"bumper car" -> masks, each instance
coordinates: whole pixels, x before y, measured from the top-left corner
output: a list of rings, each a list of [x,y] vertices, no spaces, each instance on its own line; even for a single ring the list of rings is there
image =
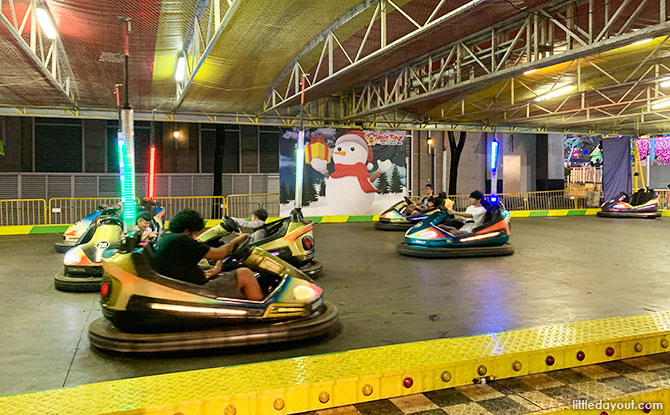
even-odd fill
[[[113,215],[118,214],[119,209],[107,209],[100,207],[98,209],[74,224],[67,228],[63,235],[63,241],[55,243],[55,250],[60,253],[65,253],[77,244],[81,237],[87,230],[94,220],[101,215]]]
[[[408,216],[402,213],[405,209],[405,208],[413,203],[408,197],[403,197],[405,198],[381,214],[378,222],[375,222],[375,228],[379,230],[396,231],[405,231],[412,227],[429,216],[438,211],[438,209],[436,209],[423,213]]]
[[[87,292],[94,292],[99,290],[102,279],[102,259],[108,250],[117,249],[123,232],[123,223],[119,215],[99,215],[89,226],[85,233],[80,237],[75,246],[64,255],[64,271],[55,275],[54,280],[55,288],[62,291]],[[164,210],[160,207],[152,222],[152,227],[160,233],[162,227],[161,220]]]
[[[497,203],[488,208],[483,224],[469,233],[454,236],[439,226],[444,220],[450,217],[444,210],[435,213],[406,232],[405,242],[398,244],[396,248],[397,252],[407,256],[427,258],[454,258],[513,255],[514,249],[508,242],[510,234],[510,224],[511,214],[500,205]]]
[[[124,353],[145,353],[201,350],[295,341],[324,335],[337,326],[337,310],[334,305],[323,300],[322,289],[303,273],[278,257],[257,247],[252,247],[248,239],[237,246],[225,262],[233,261],[254,271],[266,297],[261,301],[219,297],[213,292],[201,286],[173,279],[159,274],[152,268],[153,252],[150,246],[130,253],[121,251],[103,261],[104,275],[101,290],[102,317],[89,326],[89,340],[94,347],[103,350]]]
[[[613,218],[640,218],[653,219],[661,216],[661,212],[658,210],[659,206],[659,195],[652,189],[640,189],[629,197],[625,192],[621,192],[618,196],[607,201],[601,206],[601,211],[597,212],[597,216]]]
[[[288,217],[264,225],[265,237],[251,244],[265,250],[298,268],[304,273],[313,278],[318,276],[322,270],[322,264],[314,260],[315,252],[315,247],[313,233],[313,222],[305,220],[299,209],[294,209]],[[198,241],[212,244],[216,244],[221,238],[240,230],[238,224],[229,217],[224,217],[223,221],[218,225],[205,231],[197,237]],[[235,267],[234,261],[230,261],[229,266]]]

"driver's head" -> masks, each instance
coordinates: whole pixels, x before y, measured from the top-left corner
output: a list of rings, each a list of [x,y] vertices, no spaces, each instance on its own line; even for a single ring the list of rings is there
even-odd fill
[[[137,227],[142,230],[144,231],[145,230],[151,226],[151,215],[147,212],[141,212],[138,216],[136,220]]]
[[[261,208],[254,211],[251,216],[252,220],[258,220],[264,222],[268,217],[268,212]]]
[[[173,233],[182,233],[194,236],[194,235],[198,233],[203,229],[205,224],[198,212],[188,209],[184,209],[176,214],[169,222],[169,230]]]
[[[480,203],[483,198],[483,193],[477,190],[476,190],[472,192],[469,197],[470,199],[470,204],[472,205],[476,205]]]

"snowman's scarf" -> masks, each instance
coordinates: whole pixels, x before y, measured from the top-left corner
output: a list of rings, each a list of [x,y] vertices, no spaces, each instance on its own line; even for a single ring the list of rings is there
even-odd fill
[[[356,176],[362,189],[366,193],[375,193],[378,191],[372,185],[369,180],[371,177],[366,167],[363,163],[357,163],[353,165],[336,164],[334,165],[335,171],[329,176],[333,178],[338,178],[350,176]]]

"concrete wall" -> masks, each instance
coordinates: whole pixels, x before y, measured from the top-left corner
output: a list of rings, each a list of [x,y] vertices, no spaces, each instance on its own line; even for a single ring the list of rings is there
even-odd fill
[[[503,181],[504,169],[503,156],[520,156],[520,192],[536,191],[539,177],[552,179],[554,187],[563,185],[563,135],[500,133],[496,134],[502,147],[500,152],[498,174],[499,192],[506,191]],[[460,157],[457,190],[457,194],[466,194],[476,189],[488,191],[490,184],[490,171],[488,167],[488,151],[493,134],[482,132],[467,132],[464,149]],[[447,147],[447,179],[451,160],[445,131],[414,131],[412,145],[412,185],[414,194],[419,194],[426,183],[432,182],[431,167],[431,157],[428,152],[427,139],[433,137],[435,150],[435,174],[434,185],[437,192],[448,190],[443,188],[442,181],[443,147]],[[455,132],[456,139],[460,139],[460,132]]]

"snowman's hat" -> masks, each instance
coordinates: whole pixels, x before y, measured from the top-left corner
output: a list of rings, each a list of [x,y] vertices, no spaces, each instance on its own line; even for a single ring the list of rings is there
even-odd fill
[[[339,137],[336,141],[335,145],[338,146],[344,143],[350,142],[358,144],[368,149],[367,164],[367,169],[372,170],[374,166],[372,163],[373,158],[373,154],[372,149],[369,145],[365,139],[364,132],[360,130],[351,130]]]

